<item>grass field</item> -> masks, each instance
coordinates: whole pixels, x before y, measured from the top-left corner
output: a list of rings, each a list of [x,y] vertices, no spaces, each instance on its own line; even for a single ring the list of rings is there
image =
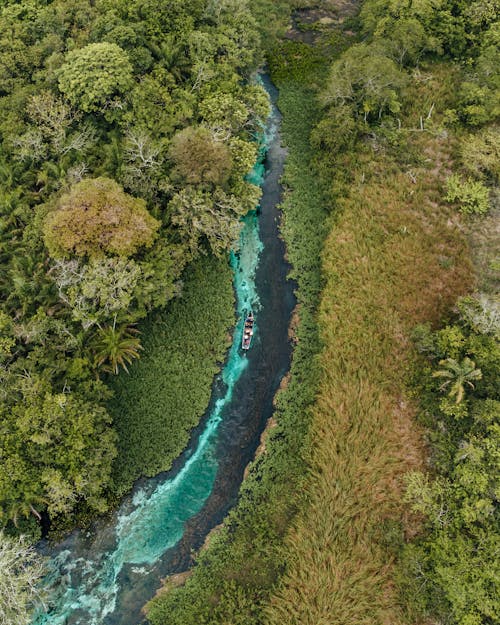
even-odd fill
[[[412,326],[423,321],[437,322],[473,284],[466,242],[455,214],[441,201],[442,175],[452,147],[447,140],[427,133],[409,139],[409,146],[427,157],[411,167],[411,176],[383,150],[359,149],[356,173],[348,196],[339,202],[323,254],[323,270],[326,281],[320,305],[320,332],[324,347],[321,357],[322,377],[311,430],[310,475],[306,489],[306,502],[287,540],[289,568],[266,610],[265,625],[353,625],[403,622],[395,581],[395,565],[401,545],[418,527],[402,502],[402,476],[409,470],[421,466],[425,454],[421,434],[414,422],[415,409],[407,391],[408,373],[412,365],[413,352],[408,337]]]

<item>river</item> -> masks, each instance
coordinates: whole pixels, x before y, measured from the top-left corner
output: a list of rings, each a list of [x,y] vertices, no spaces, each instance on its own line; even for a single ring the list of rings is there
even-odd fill
[[[233,343],[221,373],[214,382],[211,401],[206,413],[192,435],[189,446],[175,463],[171,471],[137,483],[131,493],[111,517],[97,521],[89,531],[75,531],[58,545],[44,543],[40,549],[49,557],[50,573],[46,581],[49,593],[48,612],[35,616],[34,625],[137,625],[145,620],[140,610],[161,585],[161,578],[187,569],[192,563],[192,552],[201,546],[209,531],[221,521],[236,501],[246,465],[253,457],[263,430],[273,411],[273,399],[282,378],[290,366],[291,348],[288,331],[291,312],[295,303],[292,283],[286,279],[288,270],[283,243],[278,232],[281,175],[286,154],[279,139],[280,115],[276,107],[276,90],[265,74],[262,80],[274,106],[266,124],[265,139],[266,152],[264,161],[256,166],[252,175],[263,191],[260,207],[245,218],[238,253],[231,256],[239,320],[234,330]],[[255,311],[256,327],[251,349],[246,354],[240,349],[244,311]]]

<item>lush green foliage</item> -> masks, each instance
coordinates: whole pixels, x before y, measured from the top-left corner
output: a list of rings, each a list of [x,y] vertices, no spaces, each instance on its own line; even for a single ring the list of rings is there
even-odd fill
[[[417,345],[427,358],[420,375],[423,418],[430,431],[433,452],[434,480],[421,473],[412,473],[408,478],[407,498],[415,510],[425,515],[427,532],[415,544],[406,549],[406,591],[410,598],[418,584],[418,596],[409,601],[423,614],[435,613],[445,618],[450,614],[454,622],[465,625],[497,622],[500,616],[499,594],[500,588],[497,551],[500,541],[498,512],[500,499],[498,480],[500,468],[500,350],[497,337],[500,330],[498,315],[486,324],[470,324],[472,308],[476,321],[479,310],[484,310],[485,296],[477,300],[469,298],[459,306],[463,313],[457,323],[432,333],[428,327],[419,327]],[[473,362],[476,366],[473,386],[469,385],[466,395],[454,402],[442,394],[448,389],[440,383],[443,362],[453,371],[453,381],[470,379]],[[459,372],[453,364],[462,362]]]
[[[43,599],[39,592],[37,585],[44,573],[43,562],[41,558],[23,537],[13,538],[6,536],[0,529],[0,624],[5,625],[30,625],[33,610],[40,605]]]
[[[384,112],[388,111],[394,114],[399,112],[401,108],[399,94],[405,83],[405,74],[401,72],[394,61],[385,55],[384,51],[377,46],[360,43],[348,48],[341,58],[333,63],[330,75],[322,97],[324,104],[345,105],[352,105],[358,113],[362,113],[365,122],[370,116],[380,119]]]
[[[65,389],[56,390],[50,380],[50,370],[45,375],[13,368],[2,372],[2,394],[0,440],[4,468],[0,477],[0,493],[2,504],[2,522],[10,520],[18,527],[22,519],[32,514],[39,519],[41,510],[46,508],[52,516],[70,513],[77,502],[83,500],[94,510],[103,511],[105,507],[103,488],[110,478],[111,462],[115,455],[115,434],[110,427],[110,417],[101,405],[102,401],[109,393],[102,383],[82,376],[87,364],[82,358],[66,362]],[[80,383],[79,391],[69,391],[74,380]]]
[[[45,243],[51,256],[55,258],[71,255],[92,257],[108,255],[132,256],[141,246],[151,246],[160,224],[147,211],[144,200],[134,198],[123,192],[115,181],[105,178],[84,179],[71,187],[70,191],[59,199],[56,209],[48,213],[44,226]]]
[[[280,88],[279,106],[284,116],[282,130],[289,151],[285,171],[286,194],[283,204],[283,232],[287,242],[289,258],[293,266],[293,276],[298,283],[297,344],[294,353],[291,376],[285,389],[277,395],[275,419],[277,423],[266,440],[266,453],[256,460],[248,477],[242,486],[239,505],[228,515],[225,526],[211,542],[210,548],[201,555],[192,575],[185,586],[161,594],[148,605],[148,618],[156,625],[219,625],[225,622],[243,625],[262,621],[262,607],[282,570],[284,563],[281,551],[284,534],[299,503],[306,467],[303,454],[309,423],[309,406],[313,400],[318,373],[315,363],[315,355],[319,348],[315,318],[315,308],[321,286],[319,266],[321,248],[325,232],[322,188],[318,186],[312,168],[313,151],[308,140],[308,134],[318,113],[314,96],[309,84],[309,59],[295,68],[290,81],[282,80],[277,72],[283,63],[295,62],[296,47],[292,45],[285,57],[281,47],[270,59],[273,76]]]
[[[360,15],[362,27],[365,34],[372,38],[372,45],[380,46],[388,56],[402,64],[415,65],[426,51],[466,60],[457,112],[463,121],[472,125],[481,125],[497,118],[500,113],[499,103],[500,85],[498,75],[500,31],[500,6],[497,0],[484,3],[479,1],[470,3],[464,0],[411,2],[387,0],[364,0]]]
[[[483,129],[474,135],[467,135],[462,140],[460,148],[460,153],[462,164],[467,171],[480,179],[497,184],[500,180],[500,126],[491,126]]]
[[[190,267],[183,289],[183,298],[172,301],[165,311],[152,315],[140,325],[144,351],[141,359],[130,366],[130,376],[117,376],[109,381],[115,395],[109,405],[118,435],[118,456],[115,463],[113,491],[115,495],[125,492],[139,476],[156,474],[171,467],[172,462],[186,446],[190,430],[196,425],[208,403],[212,381],[227,347],[228,336],[227,331],[234,321],[234,310],[231,271],[226,260],[217,260],[207,257]]]
[[[255,161],[255,134],[268,106],[265,93],[251,78],[260,61],[257,29],[244,1],[164,0],[154,3],[141,0],[27,0],[0,3],[0,293],[2,404],[0,421],[2,462],[12,473],[5,472],[0,487],[1,518],[21,524],[24,514],[36,519],[44,511],[65,517],[69,526],[73,509],[103,510],[117,439],[105,406],[109,393],[96,379],[108,369],[115,373],[143,351],[134,324],[180,293],[180,275],[197,255],[215,252],[222,257],[238,238],[241,216],[258,201],[259,189],[244,179]],[[207,351],[202,370],[213,372],[220,350]],[[179,451],[179,442],[195,420],[191,413],[172,449]],[[227,329],[227,312],[215,321],[217,337]],[[171,381],[169,403],[186,388]],[[205,390],[196,405],[199,417],[204,410]],[[136,465],[132,473],[135,478],[142,470]]]
[[[336,37],[315,48],[295,41],[281,41],[269,58],[272,76],[280,88],[280,106],[284,114],[284,137],[291,148],[284,181],[289,194],[285,202],[283,229],[305,304],[314,301],[322,284],[320,270],[311,263],[324,236],[323,205],[342,209],[342,214],[333,218],[322,262],[327,283],[322,296],[320,324],[323,346],[319,392],[310,430],[297,399],[295,383],[300,376],[301,392],[313,398],[316,378],[305,378],[304,339],[316,341],[315,321],[307,305],[300,309],[300,334],[289,387],[278,397],[277,424],[243,488],[240,504],[204,553],[182,589],[172,585],[149,605],[149,617],[155,625],[202,623],[337,623],[403,622],[403,616],[396,589],[394,560],[400,556],[406,536],[413,534],[419,518],[409,517],[403,501],[402,477],[408,469],[421,466],[423,451],[410,402],[405,397],[408,369],[413,355],[407,341],[410,327],[419,320],[438,321],[473,283],[466,244],[443,194],[442,162],[451,162],[451,148],[442,127],[465,117],[457,91],[463,79],[451,64],[435,65],[411,74],[408,68],[420,63],[426,54],[465,54],[466,45],[460,38],[474,40],[474,54],[480,54],[480,31],[490,27],[495,14],[464,27],[465,5],[456,2],[451,10],[445,3],[368,2],[360,20],[368,38],[335,59],[334,52],[347,46]],[[463,404],[462,390],[476,392],[485,382],[484,366],[476,355],[442,354],[441,382],[454,396],[447,399],[449,410]],[[470,322],[490,327],[494,312],[484,301],[468,307]],[[292,512],[282,498],[294,496],[299,512],[289,533],[282,531]],[[292,474],[304,490],[304,499],[280,478]],[[321,89],[322,116],[308,108]],[[308,435],[296,448],[286,444],[297,432]],[[298,448],[305,455],[300,463],[288,453]],[[480,145],[490,169],[489,142]],[[298,480],[308,463],[313,467],[306,480]],[[329,58],[334,62],[328,78],[324,61]],[[458,579],[459,566],[447,577]],[[477,586],[481,598],[492,596]]]
[[[475,181],[471,179],[465,180],[461,180],[458,175],[454,174],[447,179],[447,193],[446,197],[447,201],[458,203],[460,211],[467,214],[482,214],[487,212],[489,208],[489,192],[487,187],[479,181]]]
[[[129,364],[135,359],[139,357],[139,353],[142,348],[140,341],[137,335],[140,332],[134,327],[125,325],[117,326],[114,321],[113,325],[98,328],[92,342],[95,354],[96,362],[99,369],[111,373],[118,374],[120,367],[128,372],[127,364]]]
[[[127,90],[131,88],[133,83],[132,76],[133,69],[126,52],[115,43],[100,42],[90,44],[80,49],[71,50],[66,56],[64,64],[57,73],[60,92],[64,93],[71,104],[85,112],[96,112],[117,107]]]

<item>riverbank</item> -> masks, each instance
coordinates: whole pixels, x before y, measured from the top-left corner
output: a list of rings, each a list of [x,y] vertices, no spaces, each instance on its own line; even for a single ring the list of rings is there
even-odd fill
[[[286,539],[289,568],[265,610],[265,623],[271,625],[316,625],[320,623],[404,623],[405,619],[397,585],[397,564],[403,544],[419,530],[418,518],[410,514],[404,499],[404,477],[408,472],[425,466],[426,452],[422,431],[415,421],[417,409],[407,382],[416,357],[409,335],[416,324],[423,322],[438,323],[473,283],[466,241],[455,212],[441,197],[442,171],[436,168],[436,157],[422,165],[412,164],[412,178],[402,168],[397,155],[386,150],[374,154],[371,146],[356,146],[356,166],[346,195],[335,203],[336,211],[329,223],[330,230],[322,256],[322,267],[326,282],[321,298],[319,321],[323,349],[320,358],[321,376],[310,436],[313,443],[309,456],[310,472],[305,495],[306,502]],[[410,148],[445,158],[447,141],[428,135],[410,140]],[[438,78],[430,67],[418,97],[438,97]]]
[[[242,489],[240,504],[200,559],[184,587],[171,587],[149,605],[148,615],[153,625],[183,625],[231,623],[289,625],[407,622],[409,598],[400,594],[400,560],[404,546],[420,531],[421,521],[403,500],[405,474],[425,465],[427,453],[422,429],[416,422],[417,405],[409,381],[417,357],[410,338],[413,327],[422,322],[437,324],[449,313],[457,298],[471,289],[474,281],[462,220],[444,198],[445,179],[454,167],[454,134],[442,130],[457,87],[457,71],[444,61],[421,65],[412,83],[404,82],[403,107],[399,117],[403,132],[390,125],[359,130],[354,121],[321,114],[316,96],[324,90],[327,66],[355,41],[352,31],[315,38],[316,46],[302,44],[299,35],[281,43],[270,63],[273,78],[280,89],[279,105],[284,116],[283,134],[290,153],[283,181],[287,190],[284,206],[283,232],[299,284],[299,340],[294,356],[290,386],[278,397],[277,425]],[[422,110],[433,113],[429,132],[422,130]],[[320,298],[319,318],[313,311]]]
[[[266,123],[262,154],[266,164],[259,162],[255,168],[255,182],[262,185],[262,196],[258,211],[252,211],[244,218],[237,251],[230,253],[239,320],[243,319],[246,311],[253,310],[256,318],[251,351],[241,351],[242,326],[239,322],[234,329],[232,344],[220,376],[216,377],[209,406],[199,426],[193,431],[189,445],[175,462],[171,471],[147,480],[140,480],[110,518],[99,520],[88,533],[75,532],[59,545],[44,545],[46,554],[50,556],[50,576],[47,582],[50,603],[48,613],[39,614],[37,625],[87,622],[96,625],[105,619],[108,625],[135,625],[141,620],[140,609],[159,586],[161,578],[184,570],[192,565],[192,553],[201,546],[210,530],[220,522],[235,503],[245,469],[257,449],[261,433],[273,412],[273,399],[283,377],[289,369],[291,348],[287,329],[295,302],[292,283],[285,278],[289,268],[285,260],[284,246],[277,229],[280,180],[285,155],[279,141],[279,115],[274,108]],[[262,81],[272,98],[275,91],[264,75]],[[197,316],[203,320],[203,302],[198,302]]]

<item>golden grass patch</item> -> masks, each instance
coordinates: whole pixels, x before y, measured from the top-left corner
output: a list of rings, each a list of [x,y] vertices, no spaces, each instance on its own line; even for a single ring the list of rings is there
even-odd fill
[[[394,584],[394,561],[403,537],[414,533],[417,522],[402,505],[402,475],[422,465],[425,454],[421,433],[414,421],[415,407],[406,396],[405,383],[413,354],[407,335],[415,324],[425,321],[437,322],[462,294],[471,289],[472,277],[467,247],[456,218],[439,199],[439,173],[435,168],[421,167],[410,176],[396,170],[384,174],[382,155],[377,163],[364,163],[370,172],[367,182],[354,184],[349,198],[345,199],[324,247],[323,268],[326,281],[320,308],[319,319],[324,347],[321,359],[323,374],[312,427],[311,470],[302,510],[287,540],[292,562],[266,610],[268,625],[365,625],[377,623],[395,625],[403,621]],[[429,136],[427,142],[438,141]]]

